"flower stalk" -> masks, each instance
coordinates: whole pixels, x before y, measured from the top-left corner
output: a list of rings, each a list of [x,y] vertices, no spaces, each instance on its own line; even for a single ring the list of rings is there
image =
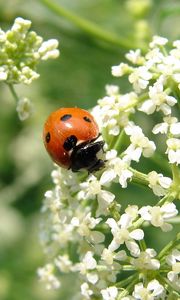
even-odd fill
[[[85,19],[77,15],[62,7],[59,3],[57,4],[56,2],[48,0],[38,0],[50,10],[59,16],[63,16],[64,17],[75,25],[87,34],[92,37],[107,43],[111,45],[117,46],[124,49],[128,49],[132,47],[132,43],[127,39],[123,39],[121,36],[121,38],[114,33],[106,31],[101,28],[97,25],[92,22]],[[141,44],[142,45],[134,45],[134,47],[138,47],[143,50],[147,49],[145,45]]]

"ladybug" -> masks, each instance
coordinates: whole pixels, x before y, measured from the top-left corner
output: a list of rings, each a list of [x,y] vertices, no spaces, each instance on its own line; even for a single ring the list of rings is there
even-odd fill
[[[54,162],[63,168],[70,169],[74,172],[76,172],[82,169],[86,169],[90,173],[98,170],[104,166],[104,160],[97,157],[98,153],[103,151],[104,141],[96,141],[99,136],[99,131],[98,126],[93,117],[89,112],[83,109],[75,107],[76,108],[61,108],[56,111],[52,112],[45,123],[43,133],[43,138],[46,149],[49,154]]]

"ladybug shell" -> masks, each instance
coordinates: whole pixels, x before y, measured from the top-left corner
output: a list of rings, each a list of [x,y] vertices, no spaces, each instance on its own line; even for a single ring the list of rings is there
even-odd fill
[[[87,111],[79,108],[61,108],[56,111],[51,113],[44,125],[43,138],[46,149],[49,154],[54,162],[60,166],[66,168],[71,168],[71,154],[70,150],[65,149],[64,143],[68,140],[69,137],[73,136],[77,140],[76,144],[78,145],[83,142],[88,142],[92,140],[97,138],[99,134],[98,126],[94,120],[93,116]]]

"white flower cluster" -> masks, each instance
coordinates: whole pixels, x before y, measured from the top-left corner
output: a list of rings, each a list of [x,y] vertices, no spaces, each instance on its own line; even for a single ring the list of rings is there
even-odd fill
[[[0,81],[4,81],[10,84],[15,84],[19,83],[30,84],[31,82],[39,77],[39,75],[36,70],[37,64],[42,60],[46,60],[50,58],[57,58],[59,54],[58,45],[58,41],[55,39],[53,39],[43,42],[43,38],[39,36],[33,31],[29,31],[31,25],[31,21],[19,17],[15,19],[15,20],[13,25],[11,29],[5,32],[0,28]]]
[[[162,50],[168,40],[155,36],[145,57],[141,55],[139,50],[130,52],[126,57],[138,67],[121,64],[112,68],[113,75],[118,76],[129,74],[129,80],[133,87],[133,91],[124,95],[120,95],[118,86],[106,86],[107,96],[98,101],[98,105],[93,108],[92,112],[99,125],[100,131],[105,141],[105,167],[94,174],[76,173],[57,167],[52,173],[54,189],[46,192],[42,212],[44,216],[41,231],[41,239],[45,250],[50,259],[49,264],[37,271],[41,280],[45,282],[47,287],[57,288],[60,283],[57,273],[74,273],[80,278],[82,299],[127,300],[136,300],[179,299],[179,253],[177,245],[178,237],[174,236],[168,245],[158,253],[158,250],[148,246],[148,241],[144,225],[160,229],[162,234],[172,230],[173,218],[177,217],[178,211],[174,202],[179,196],[180,173],[178,167],[180,157],[179,150],[180,123],[177,118],[172,116],[172,108],[178,100],[173,95],[173,86],[177,92],[180,87],[179,73],[180,42],[174,42],[169,54]],[[143,111],[148,115],[155,112],[162,116],[163,122],[153,125],[152,134],[164,134],[164,153],[172,168],[172,178],[155,171],[149,171],[145,174],[138,170],[142,169],[140,162],[151,158],[158,149],[159,145],[149,139],[143,132],[142,128],[134,123],[130,117],[138,110]],[[139,197],[142,201],[141,207],[127,203],[126,207],[121,202],[121,190],[127,188],[129,182],[137,183],[152,191],[152,202],[141,198],[141,191]],[[133,169],[138,164],[139,168]],[[116,186],[116,191],[112,188]]]
[[[167,260],[168,265],[172,267],[172,269],[167,275],[168,279],[174,287],[176,289],[179,291],[180,291],[180,251],[176,249],[174,250],[173,250],[171,254],[166,257],[166,262]]]

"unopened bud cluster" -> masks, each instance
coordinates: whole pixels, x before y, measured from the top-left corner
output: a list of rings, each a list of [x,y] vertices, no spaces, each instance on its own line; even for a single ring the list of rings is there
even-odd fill
[[[55,38],[48,41],[43,42],[43,38],[39,36],[33,31],[29,31],[32,22],[19,17],[15,19],[13,26],[12,25],[11,29],[5,32],[0,28],[0,80],[10,84],[16,84],[20,83],[29,84],[35,79],[39,78],[36,68],[38,64],[41,60],[46,60],[50,58],[57,58],[59,54],[58,46],[58,42]]]

